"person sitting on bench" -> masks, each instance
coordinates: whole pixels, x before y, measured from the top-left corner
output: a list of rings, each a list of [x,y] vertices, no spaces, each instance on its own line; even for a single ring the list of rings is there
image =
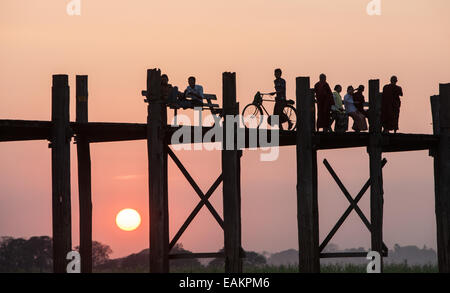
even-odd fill
[[[196,82],[196,78],[192,76],[188,78],[188,82],[189,84],[185,91],[183,95],[182,100],[190,102],[192,106],[203,106],[203,101],[204,97],[203,92],[203,88],[201,85],[197,85]]]
[[[169,85],[169,79],[167,75],[166,74],[162,74],[161,77],[161,95],[163,100],[169,100],[169,97],[173,87],[170,83]]]

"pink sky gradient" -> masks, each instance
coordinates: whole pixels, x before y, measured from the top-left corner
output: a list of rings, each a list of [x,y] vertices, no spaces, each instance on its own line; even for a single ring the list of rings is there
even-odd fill
[[[281,67],[287,83],[288,98],[295,99],[295,76],[311,76],[311,83],[316,82],[320,73],[325,72],[331,85],[367,85],[368,79],[379,78],[383,86],[393,74],[397,74],[404,93],[400,123],[401,133],[432,133],[429,96],[438,93],[438,83],[450,82],[450,2],[446,0],[382,0],[382,16],[367,16],[366,11],[367,0],[232,0],[152,1],[82,0],[82,16],[67,16],[65,0],[1,0],[0,7],[0,119],[50,120],[51,74],[69,74],[71,89],[71,118],[75,118],[75,74],[89,74],[89,120],[105,122],[146,122],[146,107],[139,92],[145,88],[146,69],[158,67],[168,74],[171,83],[184,88],[190,75],[195,75],[207,93],[217,93],[221,104],[221,74],[225,71],[236,71],[238,97],[241,107],[250,102],[256,90],[271,91],[273,87],[273,68]],[[148,247],[148,202],[146,141],[91,145],[93,190],[93,239],[111,245],[116,258]],[[297,247],[295,147],[285,147],[276,162],[259,162],[259,151],[245,151],[242,161],[242,209],[243,245],[245,249],[275,251]],[[0,235],[27,237],[34,235],[51,235],[51,157],[47,142],[0,143]],[[426,151],[384,155],[389,160],[384,170],[385,210],[384,236],[387,245],[402,244],[436,246],[432,160]],[[369,176],[368,157],[365,149],[320,151],[319,162],[326,156],[354,197]],[[173,163],[169,164],[170,232],[173,236],[198,201],[197,196]],[[321,163],[319,173],[320,232],[322,240],[349,204]],[[216,251],[223,247],[223,235],[213,217],[204,208],[180,240],[186,248],[195,251]],[[220,173],[220,152],[181,151],[178,155],[204,191],[208,188]],[[342,247],[369,247],[369,234],[355,213],[348,220],[332,241]],[[142,215],[142,225],[134,232],[123,232],[115,226],[115,216],[122,208],[135,208]],[[76,149],[72,147],[73,246],[78,244],[78,198],[76,167]],[[212,197],[212,202],[221,214],[221,187]],[[369,216],[367,193],[361,202],[362,210]]]

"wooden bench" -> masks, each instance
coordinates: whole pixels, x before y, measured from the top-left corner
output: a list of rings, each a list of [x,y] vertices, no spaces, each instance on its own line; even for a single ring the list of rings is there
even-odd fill
[[[178,109],[188,109],[201,108],[201,110],[209,110],[213,116],[215,122],[218,122],[222,116],[222,108],[219,108],[219,104],[212,103],[217,100],[217,96],[214,94],[203,94],[204,98],[203,99],[203,105],[197,105],[191,104],[189,100],[183,101],[178,101],[178,88],[174,87],[168,98],[165,102],[166,102],[167,107],[174,110],[174,120],[175,126],[177,123],[177,118],[176,120]],[[142,96],[147,96],[147,91],[142,91]],[[144,99],[145,102],[148,102],[148,99]]]
[[[212,101],[217,101],[217,96],[214,94],[204,94],[204,101],[203,105],[202,110],[207,110],[209,109],[213,115],[217,115],[221,116],[222,114],[222,110],[223,109],[219,108],[219,104],[212,103],[214,102]]]
[[[213,101],[217,101],[217,96],[214,94],[203,94],[204,98],[203,97],[203,102],[202,106],[198,105],[183,106],[177,101],[169,103],[168,104],[169,108],[174,110],[174,124],[177,125],[177,120],[176,118],[178,109],[182,108],[183,109],[190,109],[201,108],[201,110],[210,110],[211,113],[214,118],[215,123],[219,121],[222,116],[222,109],[218,107],[220,106],[217,104],[213,103]]]

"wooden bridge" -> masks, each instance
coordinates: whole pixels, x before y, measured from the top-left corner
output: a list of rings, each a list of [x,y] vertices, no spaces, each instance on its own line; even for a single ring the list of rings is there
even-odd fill
[[[161,80],[161,70],[152,69],[148,71],[146,94],[148,103],[147,124],[127,123],[100,123],[88,121],[88,76],[76,76],[76,122],[69,122],[69,88],[67,75],[54,75],[52,91],[52,121],[0,120],[0,142],[13,141],[48,140],[52,153],[52,211],[54,272],[66,272],[66,255],[72,248],[71,231],[70,144],[74,136],[77,147],[80,223],[80,248],[82,272],[92,272],[92,212],[90,143],[142,140],[148,141],[150,238],[150,272],[169,272],[169,259],[180,258],[201,258],[224,257],[226,272],[242,272],[242,258],[246,256],[241,244],[241,194],[240,161],[243,152],[237,147],[233,150],[222,150],[222,172],[206,193],[201,190],[171,148],[171,136],[181,127],[167,125],[167,108],[162,100],[160,88]],[[308,77],[297,77],[296,82],[297,105],[299,114],[297,131],[277,131],[269,135],[279,135],[279,146],[297,146],[297,191],[299,262],[300,272],[320,272],[320,257],[346,257],[365,256],[365,253],[322,253],[323,249],[351,211],[355,210],[364,221],[371,234],[371,250],[379,252],[384,257],[388,252],[383,242],[383,185],[382,168],[386,162],[382,158],[382,152],[396,152],[426,150],[434,157],[435,195],[439,271],[450,272],[450,84],[441,84],[439,95],[431,97],[434,135],[418,134],[381,134],[381,95],[379,91],[379,80],[369,80],[369,133],[317,133],[313,124],[314,98]],[[350,207],[323,242],[319,243],[317,175],[317,150],[366,147],[370,163],[370,178],[356,198],[352,199],[345,191],[345,187],[340,186],[350,203]],[[224,231],[224,253],[169,254],[173,247],[203,206],[207,207]],[[168,157],[172,159],[199,196],[200,201],[173,238],[169,239],[168,187],[169,181],[167,169]],[[239,105],[236,100],[236,74],[225,72],[223,76],[223,130],[226,131],[227,115],[239,115]],[[223,219],[216,211],[208,199],[221,183],[223,184]],[[357,207],[358,201],[370,187],[370,222]],[[201,131],[204,135],[212,127],[191,126],[191,134]],[[245,134],[245,148],[249,147],[250,129],[241,129]],[[194,140],[177,143],[197,143],[202,142]],[[226,135],[222,141],[216,141],[226,145]],[[330,164],[326,168],[334,175]]]

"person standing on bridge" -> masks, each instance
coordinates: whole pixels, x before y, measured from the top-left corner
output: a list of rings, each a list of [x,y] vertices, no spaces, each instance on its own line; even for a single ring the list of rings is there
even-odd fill
[[[366,117],[368,117],[367,111],[365,109],[364,111],[365,98],[363,94],[365,88],[363,85],[359,85],[359,86],[356,90],[353,96],[354,101],[355,105],[359,112],[363,114]]]
[[[342,133],[347,131],[348,127],[348,116],[346,113],[345,108],[344,110],[343,100],[340,94],[342,91],[342,86],[340,85],[335,85],[333,94],[334,100],[334,105],[331,106],[331,108],[332,114],[331,112],[330,129],[334,121],[335,123],[335,132]]]
[[[290,130],[292,126],[292,123],[287,116],[283,111],[284,107],[286,103],[286,80],[281,77],[282,75],[282,70],[278,68],[274,71],[275,80],[274,81],[275,92],[270,93],[272,96],[275,95],[275,103],[274,110],[273,114],[279,116],[280,121],[279,125],[287,121],[289,125],[288,126]],[[270,120],[269,123],[270,125]]]
[[[354,132],[358,132],[367,130],[367,125],[365,117],[362,113],[359,112],[355,105],[353,97],[354,92],[354,88],[350,85],[347,89],[347,93],[344,98],[345,109],[348,115],[353,118],[354,122],[352,129],[356,131]]]
[[[402,88],[397,85],[398,80],[396,76],[392,76],[390,84],[384,86],[382,96],[382,106],[381,117],[383,129],[383,133],[388,133],[393,130],[395,134],[399,128],[399,116],[401,103],[400,98],[403,94]]]
[[[330,131],[331,107],[334,103],[334,99],[333,94],[329,85],[326,80],[326,75],[321,73],[320,77],[320,81],[315,84],[314,89],[317,101],[317,110],[318,114],[317,123],[317,129],[318,131],[322,128],[324,132]]]
[[[331,108],[332,111],[344,113],[345,111],[342,98],[340,94],[342,91],[342,86],[338,84],[339,85],[336,85],[334,89],[335,90],[333,93],[334,103]]]

